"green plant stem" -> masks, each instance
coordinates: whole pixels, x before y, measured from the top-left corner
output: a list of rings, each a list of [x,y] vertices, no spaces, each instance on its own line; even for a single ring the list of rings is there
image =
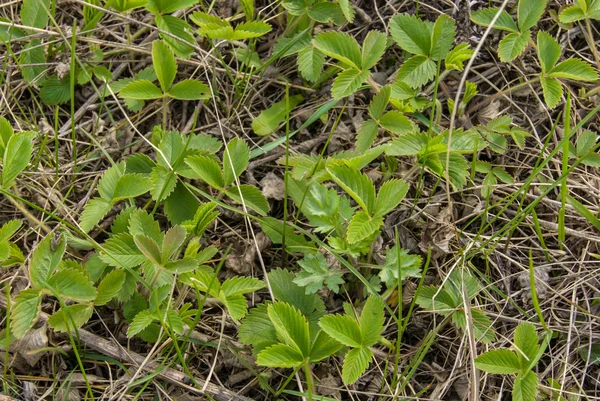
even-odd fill
[[[474,105],[467,109],[466,114],[471,114],[495,99],[499,98],[519,89],[532,84],[540,80],[539,76],[531,79],[524,82],[520,83],[505,90],[499,92]]]
[[[304,369],[306,378],[308,401],[313,401],[314,381],[312,374],[309,361],[310,360],[306,359],[304,365]]]

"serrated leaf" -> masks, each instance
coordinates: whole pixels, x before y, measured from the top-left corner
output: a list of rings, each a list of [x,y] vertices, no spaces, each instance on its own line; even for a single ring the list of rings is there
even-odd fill
[[[246,277],[237,276],[226,280],[221,286],[221,289],[226,296],[237,295],[241,295],[254,292],[266,287],[263,281],[256,278]]]
[[[498,349],[486,352],[475,359],[475,365],[477,368],[486,372],[498,374],[509,374],[518,373],[520,370],[520,363],[518,357],[514,352],[507,349]]]
[[[187,8],[192,6],[198,3],[198,0],[147,0],[146,9],[154,14],[170,14],[181,9]]]
[[[318,22],[325,23],[332,22],[337,25],[343,24],[346,20],[346,19],[339,4],[336,4],[332,2],[321,2],[313,5],[308,11],[308,16],[312,19]]]
[[[300,310],[306,316],[310,316],[316,310],[325,310],[324,302],[315,294],[306,294],[304,289],[293,282],[294,278],[294,274],[290,271],[279,269],[275,269],[268,273],[269,282],[275,299],[289,304]]]
[[[259,189],[251,185],[243,184],[238,186],[234,186],[228,189],[225,193],[233,200],[253,210],[263,216],[267,215],[270,209],[268,201]]]
[[[367,238],[368,238],[379,230],[383,224],[383,217],[379,215],[369,216],[368,212],[358,211],[353,217],[347,227],[346,238],[349,244],[354,244]]]
[[[430,55],[431,45],[431,40],[430,31],[426,24],[417,17],[406,14],[402,14],[392,17],[389,26],[393,38],[402,49],[412,54],[428,56]]]
[[[314,82],[319,79],[325,60],[325,54],[313,46],[309,45],[299,51],[297,61],[298,65],[298,69],[302,76],[309,81]],[[318,3],[321,4],[333,4],[331,3]]]
[[[319,322],[319,326],[331,337],[340,343],[347,346],[356,348],[361,346],[362,340],[362,336],[360,328],[356,320],[348,315],[340,315],[337,314],[333,315],[327,315],[322,317]]]
[[[452,46],[455,38],[456,30],[455,22],[451,18],[444,14],[441,14],[435,22],[431,36],[431,49],[429,53],[432,60],[436,61],[445,58]]]
[[[164,202],[164,211],[169,220],[173,224],[180,224],[187,220],[192,219],[199,206],[199,202],[189,191],[182,182],[178,182],[174,190],[171,194]]]
[[[64,332],[70,331],[80,327],[88,321],[92,315],[93,311],[93,305],[78,304],[74,304],[62,308],[58,311],[48,318],[48,323],[55,331]]]
[[[526,369],[536,357],[539,349],[537,333],[536,334],[535,326],[529,323],[522,323],[515,329],[514,339],[515,346],[521,351],[516,352],[521,362],[522,369]]]
[[[313,38],[312,42],[314,46],[326,55],[337,60],[347,64],[357,70],[361,70],[361,51],[360,47],[354,38],[345,32],[335,32],[331,31],[322,33]]]
[[[273,47],[273,58],[279,58],[286,57],[298,53],[302,49],[308,46],[311,46],[311,39],[312,39],[308,33],[303,31],[290,38],[284,37],[279,38]]]
[[[416,55],[405,61],[399,69],[397,79],[404,82],[413,88],[419,87],[430,81],[435,76],[436,70],[436,64],[426,56],[422,55]]]
[[[143,235],[134,235],[134,241],[137,247],[142,254],[152,263],[156,265],[161,265],[162,258],[160,249],[156,242],[151,238],[147,236]]]
[[[398,279],[403,280],[408,277],[421,277],[421,273],[420,269],[422,262],[422,258],[417,255],[410,255],[408,250],[402,249],[397,245],[387,250],[385,264],[381,266],[381,270],[378,276],[381,280],[383,282],[390,288],[398,284]],[[425,305],[418,304],[422,307]]]
[[[306,288],[306,294],[313,294],[322,289],[324,285],[335,293],[339,293],[339,286],[345,283],[342,278],[343,274],[337,271],[331,271],[324,257],[320,252],[315,255],[305,255],[303,259],[297,262],[302,269],[302,271],[298,272],[295,279],[293,281],[300,286]]]
[[[268,306],[268,314],[279,338],[287,345],[291,347],[295,350],[303,357],[308,357],[310,349],[310,339],[308,322],[299,310],[289,304],[282,302],[276,302]]]
[[[241,295],[228,295],[228,296],[220,298],[224,304],[232,320],[236,321],[242,318],[246,315],[247,311],[247,303],[245,298]]]
[[[106,3],[107,6],[109,6],[117,11],[124,13],[132,9],[138,8],[146,5],[148,0],[108,0]]]
[[[419,133],[412,133],[396,138],[388,145],[386,150],[386,154],[393,156],[400,156],[417,155],[427,144],[427,139],[426,135]]]
[[[357,91],[364,82],[366,81],[370,74],[369,70],[362,71],[351,68],[339,73],[332,86],[332,95],[334,99],[340,99],[344,97],[349,96]]]
[[[478,309],[471,309],[471,314],[473,322],[473,326],[475,337],[477,340],[487,344],[492,343],[496,338],[495,333],[492,326],[492,323],[488,316],[482,311]]]
[[[138,208],[131,211],[128,218],[128,226],[127,228],[130,235],[145,235],[153,239],[157,244],[162,245],[164,235],[162,232],[159,223],[146,211]]]
[[[53,237],[49,235],[43,239],[35,249],[32,254],[29,272],[31,281],[36,288],[45,288],[47,280],[52,276],[61,261],[65,251],[66,245],[64,238],[61,238],[56,246],[53,246]]]
[[[2,160],[3,164],[1,173],[2,179],[2,187],[5,189],[9,189],[13,184],[18,175],[23,172],[29,163],[32,155],[34,134],[29,132],[23,132],[11,136],[7,143]]]
[[[283,344],[275,344],[265,349],[258,354],[257,359],[257,364],[262,366],[284,368],[291,368],[301,366],[304,361],[304,357],[293,347]]]
[[[362,310],[359,322],[362,340],[361,344],[364,347],[369,347],[374,345],[378,342],[384,327],[384,314],[383,312],[384,306],[383,302],[379,296],[370,296],[367,300]]]
[[[208,99],[210,96],[210,88],[205,84],[199,81],[191,79],[187,79],[176,83],[169,91],[167,95],[175,99],[182,100],[195,100]]]
[[[393,133],[400,135],[406,134],[415,130],[415,127],[411,120],[410,120],[402,113],[396,110],[392,110],[384,114],[377,122],[385,129]]]
[[[285,234],[285,241],[286,249],[291,252],[301,252],[306,253],[315,250],[316,246],[311,242],[310,242],[302,235],[295,233],[294,229],[288,224],[273,218],[265,218],[260,220],[260,226],[263,231],[271,240],[275,244],[282,244],[283,242],[284,232]]]
[[[93,301],[96,296],[96,290],[91,281],[80,271],[73,269],[65,269],[67,270],[62,270],[53,275],[48,281],[48,286],[56,291],[61,296],[67,299],[82,302]]]
[[[310,362],[315,363],[320,361],[326,358],[340,350],[343,346],[343,345],[329,336],[324,331],[320,330],[315,338],[312,343],[312,347],[310,353]]]
[[[90,231],[112,208],[112,204],[108,201],[104,199],[100,198],[93,198],[85,204],[83,211],[80,217],[80,228],[86,233]]]
[[[364,211],[369,213],[372,212],[375,204],[375,187],[369,177],[359,171],[359,170],[340,165],[329,168],[328,170],[333,180],[347,193],[357,202]]]
[[[523,376],[518,376],[515,380],[513,387],[512,394],[512,401],[535,401],[537,397],[538,387],[538,378],[535,372],[529,371]]]
[[[464,43],[460,43],[449,52],[446,57],[445,62],[446,69],[451,70],[463,71],[464,67],[463,66],[464,61],[469,60],[475,52],[470,49],[468,44]]]
[[[184,333],[184,324],[182,319],[180,315],[174,310],[169,309],[166,313],[164,317],[164,323],[175,333],[180,335]]]
[[[367,35],[364,40],[362,47],[361,60],[361,65],[362,69],[370,69],[377,64],[385,52],[387,41],[387,35],[381,32],[372,29]]]
[[[36,82],[39,84],[43,80],[43,75],[46,69],[44,65],[46,61],[45,48],[39,39],[34,39],[24,47],[19,58],[19,62],[22,66],[21,71],[24,80],[29,84]],[[30,0],[33,1],[40,1],[38,0]]]
[[[355,11],[350,1],[351,0],[338,0],[338,3],[344,15],[348,22],[352,23],[354,21]]]
[[[369,105],[368,110],[369,114],[372,118],[376,120],[380,119],[383,115],[386,108],[389,102],[391,94],[391,87],[386,85],[380,88],[379,92],[375,95]]]
[[[250,155],[249,149],[247,144],[243,139],[235,138],[228,143],[223,155],[223,178],[225,186],[231,185],[246,169],[249,161]]]
[[[14,298],[11,310],[11,315],[10,326],[12,334],[18,339],[23,338],[27,332],[35,323],[41,311],[41,297],[38,292],[32,289],[26,289],[28,290],[23,290]]]
[[[540,75],[540,83],[542,87],[545,102],[547,106],[551,109],[557,106],[562,97],[563,91],[562,87],[560,83],[557,79],[553,78],[547,78]]]
[[[581,157],[587,154],[596,145],[597,139],[597,134],[590,130],[585,130],[577,137],[576,144],[576,149],[575,156]]]
[[[192,235],[200,237],[208,227],[220,213],[214,211],[216,207],[215,203],[209,202],[211,203],[205,203],[199,206],[192,220],[189,220],[182,223],[186,230]]]
[[[249,314],[242,320],[238,330],[238,337],[240,342],[242,343],[256,346],[262,343],[272,343],[277,341],[275,329],[268,315],[268,304],[262,303],[257,305],[257,307],[250,310]]]
[[[546,5],[546,0],[519,0],[517,12],[519,29],[523,32],[532,28],[536,25],[539,20],[544,12]]]
[[[252,21],[248,22],[245,22],[237,25],[234,30],[232,40],[240,40],[252,38],[256,38],[264,35],[268,33],[272,30],[272,26],[266,22],[258,21]]]
[[[177,71],[177,64],[172,51],[164,42],[156,40],[152,43],[152,57],[153,65],[163,93],[167,93],[173,84]],[[150,0],[153,1],[157,0]]]
[[[360,127],[357,133],[356,140],[356,152],[364,152],[370,148],[375,140],[377,136],[378,132],[378,123],[374,120],[366,120]]]
[[[119,97],[126,99],[147,100],[157,99],[162,98],[163,94],[161,90],[155,85],[151,82],[146,80],[139,80],[130,83],[123,88],[119,92]]]
[[[586,12],[578,6],[571,6],[566,8],[560,13],[559,18],[560,22],[567,24],[582,20],[586,18]]]
[[[18,220],[11,220],[2,225],[0,229],[0,242],[7,241],[20,229],[22,225],[22,221]]]
[[[126,174],[119,178],[115,187],[112,202],[114,203],[126,199],[134,198],[144,194],[144,193],[148,192],[151,186],[149,179],[141,174]]]
[[[104,172],[104,173],[98,184],[98,191],[101,197],[109,202],[113,199],[114,193],[118,180],[123,176],[125,172],[126,166],[125,162],[121,162],[112,166]]]
[[[71,99],[70,90],[70,78],[67,74],[61,81],[56,76],[52,76],[42,82],[39,94],[41,100],[48,105],[59,105],[65,103]]]
[[[223,189],[224,183],[221,170],[217,162],[206,156],[191,156],[185,159],[185,162],[200,178],[211,186],[217,189]]]
[[[380,188],[375,201],[374,214],[377,215],[384,216],[396,208],[397,206],[407,194],[409,187],[407,183],[401,180],[392,179],[385,182]]]
[[[105,276],[99,284],[97,288],[97,295],[94,301],[94,306],[101,306],[106,304],[113,298],[117,295],[120,289],[123,285],[126,278],[126,274],[121,270],[113,270]]]
[[[369,348],[364,348],[354,348],[347,353],[343,363],[342,374],[342,380],[346,385],[356,382],[361,375],[366,371],[373,357],[373,355]]]
[[[111,266],[120,267],[131,268],[143,263],[146,259],[144,255],[140,252],[135,243],[132,235],[127,233],[122,233],[113,236],[106,240],[99,255],[101,260]]]
[[[498,56],[502,62],[510,62],[512,61],[523,53],[528,43],[531,38],[531,31],[526,31],[519,34],[515,33],[511,33],[505,36],[500,42],[498,46]]]
[[[267,109],[262,111],[257,117],[252,120],[252,128],[255,134],[261,136],[269,135],[277,130],[280,124],[284,122],[287,115],[289,113],[299,104],[305,99],[302,95],[295,95],[273,104]]]
[[[143,310],[136,315],[129,327],[127,331],[127,336],[130,338],[134,336],[139,333],[146,328],[155,320],[155,315],[148,310]]]
[[[4,158],[5,149],[7,144],[10,139],[14,134],[14,132],[9,121],[4,118],[0,116],[0,157]]]
[[[568,59],[555,66],[547,75],[551,77],[567,79],[579,81],[594,81],[598,80],[598,73],[594,70],[592,66],[582,60],[576,59]]]
[[[177,56],[184,59],[189,59],[194,50],[192,46],[195,42],[190,25],[181,19],[170,15],[156,15],[155,19],[157,27],[161,30],[176,37],[174,38],[161,32],[159,34],[161,38],[175,54]]]
[[[482,26],[487,27],[489,26],[500,9],[497,7],[492,7],[490,8],[486,8],[472,12],[471,15],[471,20],[475,23]],[[494,24],[494,28],[514,33],[518,33],[519,29],[517,25],[511,16],[503,9],[499,17]]]
[[[542,72],[545,73],[551,70],[555,66],[559,59],[561,54],[561,48],[559,43],[551,36],[547,33],[543,31],[539,31],[537,35],[537,48],[538,58],[540,62],[542,68]]]
[[[150,185],[151,183],[150,191],[153,200],[158,201],[162,201],[168,197],[172,193],[175,188],[177,184],[177,178],[174,173],[173,173],[163,166],[157,165],[152,170],[150,176]]]
[[[439,287],[426,286],[422,288],[417,297],[416,302],[421,308],[434,311],[442,315],[447,316],[451,314],[458,306],[455,299],[448,294],[445,290],[440,290]]]
[[[49,13],[51,10],[51,0],[23,0],[20,13],[22,24],[25,26],[42,29],[46,27],[49,17]]]
[[[448,171],[448,175],[450,179],[450,182],[454,189],[459,190],[464,187],[467,181],[468,169],[467,161],[462,155],[457,152],[452,151],[450,154],[450,158],[448,168],[446,165],[446,157],[444,153],[441,154],[440,161],[442,170],[441,171],[441,176],[445,178],[445,174],[446,168]]]
[[[185,241],[187,233],[184,227],[177,225],[168,230],[164,237],[161,252],[163,261],[165,261],[176,255],[177,251]]]

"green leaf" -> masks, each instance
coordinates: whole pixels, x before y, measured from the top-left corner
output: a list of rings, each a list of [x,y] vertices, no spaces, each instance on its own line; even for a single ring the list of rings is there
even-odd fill
[[[347,228],[346,239],[350,245],[368,238],[379,230],[383,224],[383,217],[380,215],[369,216],[368,212],[358,211],[351,220]]]
[[[49,235],[42,240],[33,252],[29,269],[30,277],[32,284],[37,288],[45,288],[48,280],[53,274],[61,261],[65,251],[66,245],[66,241],[61,237],[57,245],[58,246],[53,246],[53,237]]]
[[[346,19],[339,5],[331,2],[321,2],[313,5],[308,11],[308,16],[312,19],[318,22],[325,23],[332,22],[337,25],[340,25],[346,22]]]
[[[445,61],[445,65],[447,70],[452,70],[463,71],[464,67],[463,66],[464,61],[469,60],[475,52],[470,49],[468,44],[464,43],[460,43],[460,44],[453,48],[447,55]]]
[[[212,202],[202,204],[198,207],[194,216],[192,220],[185,221],[182,223],[184,227],[191,235],[200,237],[219,214],[216,210],[215,212],[216,204]]]
[[[206,156],[191,156],[185,159],[185,163],[204,181],[214,188],[221,189],[225,186],[224,183],[221,170],[217,162]]]
[[[356,169],[341,165],[337,165],[327,169],[334,181],[347,193],[354,199],[365,212],[372,213],[375,203],[375,188],[370,178]]]
[[[342,380],[344,384],[351,384],[357,381],[360,376],[366,371],[373,357],[373,355],[369,348],[361,348],[363,347],[350,350],[345,357],[342,370]]]
[[[457,190],[461,189],[466,184],[467,180],[468,167],[466,159],[462,155],[457,152],[452,151],[450,154],[450,163],[448,167],[448,176],[449,176],[451,185]],[[446,158],[445,153],[442,153],[440,157],[441,169],[440,175],[445,179],[446,163]]]
[[[252,120],[252,128],[255,134],[261,136],[269,135],[277,130],[280,124],[284,122],[288,113],[305,99],[302,95],[289,96],[286,103],[286,99],[273,104],[267,109],[262,111],[257,117]]]
[[[130,214],[128,220],[128,226],[127,231],[132,235],[145,235],[153,239],[158,245],[162,244],[164,235],[161,230],[159,224],[147,211],[140,209],[134,209]]]
[[[379,92],[375,95],[369,105],[368,110],[369,114],[373,119],[378,120],[382,117],[387,106],[389,102],[391,94],[391,87],[386,85],[386,86],[381,87]]]
[[[140,252],[135,243],[132,235],[127,233],[121,233],[123,234],[112,235],[104,244],[99,256],[101,260],[111,266],[129,268],[134,267],[142,263],[146,260],[145,256]]]
[[[284,37],[279,38],[273,47],[272,58],[281,58],[289,56],[298,53],[302,49],[308,46],[312,46],[311,39],[312,39],[308,33],[303,31],[290,38]]]
[[[518,5],[517,13],[518,19],[518,25],[521,32],[528,30],[534,27],[537,23],[541,17],[544,12],[546,5],[546,0],[519,0]]]
[[[394,110],[386,112],[377,122],[385,129],[393,133],[400,135],[406,134],[415,130],[415,127],[411,120],[410,120],[399,111]]]
[[[80,217],[80,228],[86,233],[90,231],[112,208],[112,204],[108,201],[104,199],[100,198],[93,198],[85,204],[83,211]]]
[[[391,143],[387,147],[386,154],[392,156],[400,156],[417,155],[427,144],[427,136],[423,134],[419,133],[413,133],[405,135],[398,138],[393,139]]]
[[[148,0],[146,7],[147,10],[154,14],[170,14],[181,9],[191,7],[198,3],[198,0]]]
[[[210,88],[202,82],[191,79],[186,79],[175,84],[168,92],[168,96],[180,100],[195,100],[206,99],[210,97]]]
[[[276,302],[268,306],[268,314],[274,326],[279,338],[281,338],[285,344],[291,347],[295,350],[303,357],[308,357],[310,349],[310,339],[308,322],[299,310],[289,304],[282,302]]]
[[[377,64],[383,55],[386,49],[387,37],[384,33],[375,30],[371,30],[366,36],[363,43],[361,57],[361,67],[366,70],[370,69]]]
[[[236,321],[242,318],[246,315],[247,311],[247,303],[245,298],[241,295],[231,295],[220,298],[226,307],[229,314],[232,320]]]
[[[292,368],[300,366],[304,363],[304,356],[293,347],[283,344],[275,344],[265,349],[258,354],[257,359],[257,364],[262,366],[284,368]]]
[[[560,13],[559,18],[560,22],[567,24],[571,23],[585,19],[587,15],[586,15],[585,11],[578,6],[571,6],[566,8]]]
[[[187,220],[192,219],[199,206],[199,202],[189,191],[182,182],[178,182],[174,190],[168,198],[164,202],[164,211],[169,220],[173,224],[180,224]]]
[[[442,315],[447,316],[451,314],[457,307],[456,300],[451,297],[445,290],[440,290],[439,287],[426,286],[421,289],[415,302],[422,308],[434,311]]]
[[[142,254],[152,263],[160,267],[162,258],[160,249],[155,241],[151,238],[147,236],[143,235],[134,235],[134,241],[137,247]]]
[[[28,290],[23,290],[14,298],[11,310],[11,315],[10,326],[12,334],[18,339],[23,338],[27,332],[35,323],[41,311],[41,303],[42,297],[34,289],[26,289]]]
[[[597,140],[597,134],[590,130],[585,130],[577,137],[576,144],[576,151],[575,156],[580,157],[584,156],[593,149],[596,144]]]
[[[482,310],[476,309],[471,309],[471,314],[473,322],[473,326],[475,337],[478,341],[488,344],[492,343],[496,338],[495,333],[493,329],[491,320],[489,318]]]
[[[314,46],[326,55],[337,60],[347,64],[357,70],[361,70],[361,51],[360,47],[354,38],[345,32],[335,32],[331,31],[322,33],[313,38],[312,42]]]
[[[445,58],[452,46],[455,38],[456,28],[454,20],[442,13],[437,19],[434,25],[431,40],[431,49],[429,53],[432,60],[436,61]]]
[[[124,13],[132,9],[138,8],[146,5],[148,0],[110,0],[106,2],[106,5],[111,7],[117,11]]]
[[[300,310],[306,316],[310,316],[316,310],[325,310],[324,302],[315,294],[306,294],[304,289],[293,282],[294,278],[294,274],[290,271],[279,269],[275,269],[268,273],[269,282],[275,299],[289,304]]]
[[[0,157],[3,158],[4,156],[6,146],[11,137],[15,134],[8,120],[0,116]]]
[[[64,332],[73,330],[82,326],[91,318],[93,311],[93,305],[79,304],[75,304],[73,305],[69,305],[61,309],[48,318],[48,323],[55,331]]]
[[[241,295],[254,292],[266,287],[263,281],[256,278],[236,276],[232,278],[228,279],[221,285],[221,289],[226,296],[237,295]]]
[[[73,269],[66,269],[58,272],[48,280],[48,286],[56,291],[61,296],[67,299],[82,302],[93,301],[96,296],[96,290],[92,283],[81,271]]]
[[[249,161],[250,155],[249,149],[247,144],[243,139],[235,138],[228,143],[223,155],[223,178],[225,186],[231,185],[246,169]]]
[[[99,284],[97,288],[97,295],[94,301],[94,306],[101,306],[106,304],[113,298],[117,295],[120,289],[123,285],[125,281],[126,277],[125,273],[121,270],[113,270],[105,276]]]
[[[489,26],[500,9],[496,7],[489,8],[485,8],[471,13],[471,20],[475,23],[482,26],[487,27]],[[506,31],[513,33],[518,33],[519,29],[516,24],[512,17],[504,10],[503,10],[500,15],[495,24],[493,28]]]
[[[130,83],[123,88],[119,92],[119,96],[124,99],[149,100],[162,98],[163,94],[161,90],[155,85],[151,82],[147,80],[139,80]]]
[[[150,180],[150,185],[151,183],[150,192],[154,201],[162,201],[168,197],[174,190],[177,184],[177,178],[173,172],[162,166],[158,165],[151,169]]]
[[[359,322],[361,333],[363,347],[369,347],[375,345],[379,340],[384,328],[384,314],[383,312],[384,306],[383,302],[379,296],[375,295],[368,298],[362,310]]]
[[[407,194],[409,187],[407,183],[401,180],[393,179],[385,182],[380,188],[375,201],[374,212],[375,215],[384,216],[396,208],[397,206]]]
[[[338,0],[338,3],[344,15],[348,22],[352,23],[354,21],[355,11],[350,1],[351,0]]]
[[[366,120],[361,126],[358,131],[356,138],[356,152],[364,152],[368,150],[372,145],[376,138],[378,133],[378,123],[374,120]]]
[[[409,251],[396,245],[387,250],[385,264],[381,268],[379,275],[380,279],[390,288],[396,286],[398,283],[398,279],[403,280],[408,277],[421,277],[421,273],[420,269],[422,262],[422,258],[417,255],[409,255]]]
[[[319,330],[318,334],[312,343],[313,343],[310,353],[310,362],[315,363],[320,361],[326,358],[339,351],[343,346],[342,344],[332,338],[323,331]]]
[[[20,13],[22,24],[25,26],[42,29],[46,28],[47,23],[49,19],[49,13],[51,9],[51,0],[23,0]]]
[[[486,372],[498,374],[509,374],[518,373],[520,370],[520,365],[518,357],[514,352],[507,349],[490,350],[475,359],[475,365],[477,368]]]
[[[238,330],[238,336],[239,340],[242,344],[257,345],[264,343],[273,343],[277,341],[276,331],[268,315],[268,304],[261,303],[255,308],[251,309],[249,313],[242,321]]]
[[[125,174],[126,165],[123,161],[112,166],[104,172],[104,173],[98,184],[98,191],[101,197],[106,200],[109,201],[113,200],[115,188],[119,179]]]
[[[244,205],[248,208],[253,210],[263,216],[267,215],[270,209],[268,201],[259,189],[251,185],[245,184],[237,186],[233,186],[226,191],[226,194],[232,199],[240,204]]]
[[[0,242],[7,241],[20,229],[22,225],[22,221],[18,220],[11,220],[2,225],[0,229]]]
[[[239,24],[235,27],[231,40],[240,40],[252,38],[256,38],[264,35],[268,33],[272,30],[272,26],[270,24],[260,21],[252,21]]]
[[[435,62],[434,62],[426,56],[422,55],[416,55],[405,61],[399,69],[397,79],[406,83],[412,88],[420,87],[432,79],[435,75],[437,68]]]
[[[515,33],[511,33],[505,36],[500,42],[498,48],[498,53],[499,57],[502,62],[510,62],[522,54],[531,38],[531,31],[527,30],[519,34]]]
[[[181,335],[184,333],[184,323],[180,315],[174,310],[168,309],[164,317],[164,321],[165,325],[169,327],[174,333]]]
[[[174,38],[167,34],[159,33],[160,37],[177,56],[184,59],[189,59],[194,50],[192,46],[195,42],[190,25],[181,19],[170,15],[157,15],[155,18],[157,27],[161,30],[176,37]]]
[[[52,76],[42,82],[39,94],[41,100],[48,105],[59,105],[65,103],[71,99],[70,92],[70,78],[68,75],[59,81],[57,77]]]
[[[3,164],[1,173],[2,179],[2,187],[5,189],[9,189],[13,184],[18,175],[25,170],[30,161],[33,149],[33,143],[34,134],[29,132],[24,132],[11,136],[6,146],[2,160]]]
[[[431,48],[431,35],[426,23],[422,21],[417,17],[406,14],[402,14],[392,17],[389,26],[393,38],[402,49],[410,53],[417,55],[429,56]]]
[[[34,39],[24,47],[20,56],[19,62],[22,67],[21,72],[24,80],[29,84],[36,82],[38,84],[43,81],[43,75],[46,69],[47,68],[43,65],[46,61],[45,48],[39,39]],[[29,0],[34,2],[40,0]]]
[[[127,336],[130,338],[134,336],[139,333],[145,329],[155,320],[155,315],[148,310],[143,310],[136,315],[129,327],[127,331]]]
[[[547,33],[543,31],[539,31],[537,35],[537,48],[538,58],[540,62],[542,69],[542,73],[545,73],[549,71],[555,66],[559,59],[561,54],[561,48],[559,43],[551,36]]]
[[[151,186],[149,178],[141,174],[134,173],[136,174],[126,174],[119,178],[115,187],[112,202],[114,203],[126,199],[134,198],[144,194],[144,193],[148,192]]]
[[[562,87],[560,83],[557,79],[553,78],[547,78],[540,75],[540,83],[542,87],[545,102],[547,106],[551,109],[557,106],[559,102],[562,97],[563,91]]]
[[[521,365],[525,370],[536,357],[539,349],[537,333],[533,324],[529,323],[521,323],[515,331],[514,340],[515,345],[521,352],[516,352],[521,361]]]
[[[362,341],[362,336],[360,328],[355,319],[347,315],[333,314],[335,315],[327,315],[322,317],[319,322],[319,326],[331,337],[340,343],[347,346],[356,348],[361,347]]]
[[[302,269],[303,270],[297,273],[294,282],[300,286],[306,288],[306,294],[313,294],[322,289],[323,285],[327,285],[325,286],[335,293],[339,293],[339,286],[344,284],[345,282],[342,278],[343,274],[338,271],[331,271],[324,257],[320,252],[315,255],[305,255],[303,259],[297,262]]]
[[[576,59],[568,59],[555,66],[547,75],[551,77],[567,79],[579,81],[594,81],[598,80],[598,73],[587,63],[582,60]]]
[[[161,252],[162,256],[162,260],[165,261],[175,256],[180,247],[182,246],[186,238],[187,232],[183,226],[178,225],[169,229],[164,237]]]
[[[512,401],[534,401],[537,399],[538,385],[538,378],[534,371],[529,371],[523,376],[518,376],[515,380],[513,385],[512,396]]]
[[[349,96],[356,92],[365,81],[366,81],[370,74],[369,70],[362,71],[351,68],[340,73],[336,78],[332,86],[332,95],[334,99],[340,99],[344,97]]]
[[[298,65],[298,69],[302,76],[309,81],[314,82],[319,79],[325,60],[325,54],[313,46],[309,45],[299,51],[297,61]],[[331,3],[318,3],[321,4],[333,4]]]
[[[303,235],[296,234],[293,228],[288,224],[273,218],[265,218],[260,220],[260,227],[271,240],[275,244],[282,244],[283,242],[284,232],[285,234],[285,241],[286,249],[291,252],[300,252],[304,253],[314,251],[317,247],[311,242],[307,241]]]

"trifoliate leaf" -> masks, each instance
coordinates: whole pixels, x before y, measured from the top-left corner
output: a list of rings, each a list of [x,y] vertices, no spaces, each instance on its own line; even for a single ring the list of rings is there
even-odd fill
[[[298,263],[302,269],[302,271],[297,273],[294,282],[300,286],[305,288],[307,294],[315,293],[320,290],[321,290],[324,285],[329,289],[335,293],[339,293],[339,286],[344,284],[343,274],[338,271],[334,271],[330,270],[324,257],[320,252],[315,255],[306,255]]]

